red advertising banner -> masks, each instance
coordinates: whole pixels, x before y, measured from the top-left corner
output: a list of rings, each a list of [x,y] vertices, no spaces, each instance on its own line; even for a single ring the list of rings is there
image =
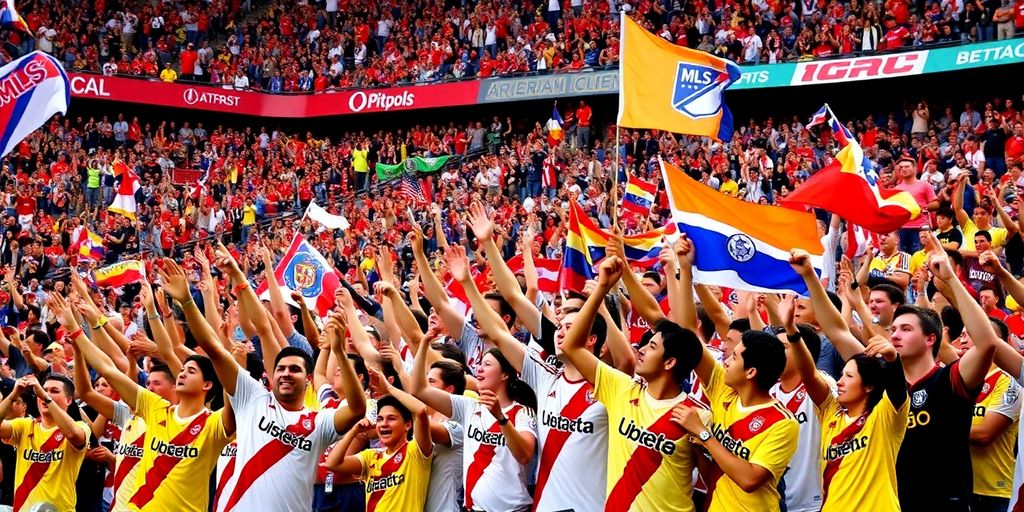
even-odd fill
[[[480,82],[476,80],[450,83],[361,90],[350,90],[298,95],[280,95],[208,85],[177,83],[69,72],[72,94],[76,98],[97,99],[266,117],[289,118],[319,117],[471,105],[477,104]]]

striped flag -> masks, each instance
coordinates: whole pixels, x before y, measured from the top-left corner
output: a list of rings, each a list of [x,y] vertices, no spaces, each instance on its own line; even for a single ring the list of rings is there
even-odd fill
[[[79,243],[78,253],[81,259],[96,261],[103,261],[105,256],[105,250],[103,242],[103,238],[86,227],[82,232]]]
[[[16,10],[14,0],[4,0],[0,6],[0,26],[12,30],[20,30],[31,35],[31,30],[25,21]]]
[[[812,115],[812,116],[806,127],[808,129],[827,123],[829,121],[830,115],[829,116],[830,111],[828,106],[826,103],[825,105]]]
[[[146,271],[145,264],[139,260],[127,260],[94,270],[94,282],[97,287],[108,287],[119,288],[142,280],[145,276]]]
[[[557,294],[559,290],[559,281],[562,265],[561,260],[556,259],[534,258],[534,263],[538,276],[538,287],[540,291],[553,294]],[[522,274],[524,265],[523,256],[520,254],[507,261],[508,268],[515,274]]]
[[[0,139],[0,157],[7,155],[26,137],[45,123],[57,112],[66,113],[70,99],[70,82],[60,62],[55,58],[41,51],[35,51],[9,63],[0,68],[0,118],[4,127]]]
[[[688,236],[697,250],[693,276],[696,282],[765,293],[795,293],[807,297],[808,291],[803,279],[789,266],[789,251],[794,248],[806,249],[811,255],[811,261],[818,275],[822,272],[824,250],[818,237],[815,219],[812,214],[773,206],[759,205],[736,199],[704,186],[670,164],[661,161],[662,173],[672,211],[672,219],[680,231]]]
[[[564,138],[564,134],[562,126],[564,121],[557,109],[557,104],[553,107],[553,112],[546,125],[548,132],[548,142],[551,147],[557,146]]]
[[[880,248],[879,235],[851,222],[847,227],[847,243],[846,256],[852,260],[862,256],[872,247],[876,249]]]
[[[596,265],[605,257],[606,247],[610,234],[601,229],[589,219],[577,202],[570,202],[570,214],[560,276],[561,288],[577,291],[582,291],[586,281],[596,277]],[[676,226],[670,225],[665,227],[634,235],[623,236],[625,257],[630,265],[649,267],[657,263],[659,253],[667,242],[665,237],[675,235]]]
[[[404,197],[412,201],[417,204],[427,204],[428,202],[423,192],[423,190],[418,180],[415,179],[408,176],[403,176],[396,192],[399,197]]]
[[[631,176],[628,181],[622,199],[622,208],[635,213],[644,217],[648,216],[655,201],[658,188],[656,184],[647,182],[638,178]]]

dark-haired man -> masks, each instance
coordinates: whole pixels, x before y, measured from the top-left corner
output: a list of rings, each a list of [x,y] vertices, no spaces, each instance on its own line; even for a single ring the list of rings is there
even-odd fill
[[[48,504],[59,510],[74,510],[76,503],[75,483],[88,446],[90,429],[83,421],[74,421],[66,412],[74,397],[74,385],[67,377],[60,375],[50,375],[42,384],[32,375],[17,380],[12,392],[0,404],[0,418],[6,418],[14,402],[27,390],[33,391],[36,396],[40,419],[24,418],[3,421],[0,425],[0,437],[15,447],[18,457],[14,472],[14,489],[13,504],[14,510],[27,510],[35,505]]]
[[[969,510],[973,476],[968,442],[976,399],[992,362],[997,340],[985,314],[958,277],[945,251],[933,251],[927,264],[940,291],[956,305],[975,346],[953,364],[941,367],[937,360],[943,334],[942,321],[934,311],[916,306],[900,306],[894,312],[890,338],[903,362],[911,398],[907,432],[901,446],[896,465],[900,505],[904,511],[926,511],[939,510],[955,512]],[[849,331],[841,316],[811,282],[817,278],[810,272],[804,274],[823,330],[846,359],[864,350]],[[939,474],[922,468],[944,468]],[[932,237],[931,247],[940,247],[940,243]]]
[[[69,332],[76,349],[82,353],[86,360],[118,393],[121,398],[146,424],[146,442],[142,459],[138,466],[137,487],[127,505],[132,511],[152,511],[175,510],[194,512],[207,512],[210,493],[207,485],[196,485],[196,478],[201,475],[204,480],[215,468],[219,454],[234,431],[234,422],[220,411],[211,411],[204,406],[210,398],[220,392],[220,386],[212,363],[209,358],[197,354],[188,357],[177,377],[175,391],[179,401],[177,405],[142,387],[117,368],[111,359],[86,336],[69,304],[56,294],[51,301],[51,308],[57,315],[60,322]]]
[[[599,360],[587,343],[594,341],[590,333],[599,308],[612,287],[623,275],[625,264],[617,255],[605,257],[600,267],[597,285],[575,318],[560,344],[566,362],[573,365],[593,387],[593,396],[607,408],[609,433],[607,463],[606,510],[633,511],[649,510],[670,511],[695,511],[692,496],[692,472],[695,464],[687,431],[671,421],[674,406],[684,402],[691,408],[704,408],[680,389],[700,356],[700,342],[696,335],[666,319],[654,324],[655,334],[639,352],[635,373],[646,382],[646,386]],[[635,278],[626,281],[632,299],[646,302],[640,306],[646,310],[658,308],[654,298]]]
[[[563,315],[555,338],[554,355],[565,362],[561,368],[552,367],[538,352],[520,343],[504,325],[497,313],[491,309],[469,275],[465,273],[457,276],[480,322],[482,332],[506,357],[522,378],[536,392],[540,456],[534,500],[534,510],[540,512],[574,509],[580,512],[603,510],[608,442],[608,412],[595,398],[592,385],[572,362],[564,357],[562,347],[567,333],[576,322],[583,321],[592,327],[584,345],[593,356],[599,358],[606,339],[607,325],[601,315],[581,320],[581,312],[568,312]],[[620,346],[608,348],[617,364],[625,364],[624,359],[632,366],[632,350],[620,335],[614,339]],[[587,472],[578,471],[582,467],[589,467]],[[469,264],[462,258],[463,267]]]
[[[312,411],[304,403],[306,388],[313,369],[312,359],[303,349],[288,346],[275,353],[271,342],[262,343],[264,357],[273,357],[272,391],[268,391],[245,370],[221,342],[192,299],[188,282],[183,270],[171,260],[163,260],[161,275],[165,291],[181,305],[191,329],[203,350],[209,355],[229,397],[235,421],[239,427],[234,467],[225,468],[218,484],[214,504],[215,511],[256,510],[271,504],[279,511],[308,511],[312,501],[316,466],[323,451],[365,414],[365,398],[353,367],[344,351],[345,323],[339,318],[331,319],[326,329],[339,368],[347,405],[334,410]],[[239,297],[240,311],[252,318],[262,341],[274,339],[272,320],[260,312],[262,305],[237,263],[222,245],[216,249],[217,265],[236,285],[234,289]]]
[[[797,447],[799,426],[793,414],[770,394],[786,367],[786,353],[783,343],[775,336],[759,331],[749,330],[743,333],[740,340],[724,363],[719,363],[711,351],[694,336],[686,340],[689,345],[685,350],[698,353],[698,362],[695,369],[711,405],[713,420],[708,428],[696,409],[686,404],[678,404],[672,412],[672,422],[688,431],[707,452],[715,466],[705,478],[708,483],[707,506],[709,511],[757,510],[766,511],[779,510],[781,500],[778,485]],[[695,249],[690,241],[683,239],[678,247],[680,285],[684,291],[693,287],[692,269],[695,258]],[[692,293],[682,293],[683,317],[692,318],[696,312]]]

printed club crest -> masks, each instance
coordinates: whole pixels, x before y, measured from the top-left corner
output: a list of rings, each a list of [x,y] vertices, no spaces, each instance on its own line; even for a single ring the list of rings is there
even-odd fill
[[[678,112],[693,119],[699,119],[711,117],[717,115],[722,109],[721,95],[724,89],[730,82],[730,77],[727,73],[708,66],[686,62],[678,62],[672,97],[672,108]]]
[[[402,454],[400,451],[398,454],[397,452],[394,458],[396,464],[400,464],[402,462],[403,458]]]
[[[296,261],[285,274],[284,278],[286,286],[290,289],[298,291],[305,297],[314,297],[319,295],[321,291],[321,287],[322,277],[324,270],[318,261],[306,253],[301,252],[296,255]]]
[[[926,390],[922,389],[922,390],[915,391],[912,395],[911,403],[914,408],[919,408],[923,406],[927,400],[928,394]]]
[[[63,433],[58,431],[59,432],[55,433],[55,439],[58,443],[63,441],[64,437]]]
[[[587,403],[592,405],[593,404],[597,402],[596,398],[594,396],[591,390],[587,390],[585,396]]]
[[[765,422],[765,418],[761,416],[756,416],[758,417],[753,418],[750,424],[750,432],[757,432],[763,426]]]
[[[312,428],[312,422],[309,418],[305,418],[302,422],[303,428],[307,430],[311,430]]]
[[[194,436],[198,435],[202,429],[200,425],[193,425],[190,430],[190,434]]]

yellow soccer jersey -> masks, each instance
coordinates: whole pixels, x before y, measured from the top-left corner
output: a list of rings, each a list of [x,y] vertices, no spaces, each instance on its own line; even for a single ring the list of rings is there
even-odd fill
[[[712,412],[711,433],[719,443],[744,460],[769,470],[773,476],[769,481],[755,491],[748,493],[723,473],[714,474],[708,483],[708,511],[713,512],[723,512],[754,511],[763,512],[779,510],[780,496],[777,487],[797,447],[799,425],[792,413],[776,400],[766,404],[748,407],[741,405],[739,395],[724,382],[725,372],[723,365],[716,363],[710,381],[704,384],[704,389],[710,400]]]
[[[180,511],[207,512],[209,503],[209,487],[206,483],[216,466],[221,450],[229,441],[221,421],[221,411],[211,412],[206,410],[190,418],[179,418],[176,413],[176,407],[148,390],[139,390],[136,406],[136,414],[144,419],[147,426],[146,447],[137,478],[138,488],[129,501],[130,510],[159,511],[175,510]]]
[[[423,511],[429,484],[432,457],[423,457],[415,440],[414,440],[407,443],[389,457],[384,448],[363,450],[358,456],[363,466],[363,473],[360,478],[365,482],[366,500],[366,512],[386,511],[391,512],[418,512]]]
[[[140,472],[141,463],[146,447],[146,423],[141,417],[131,414],[129,408],[119,401],[115,407],[115,424],[124,425],[113,450],[116,460],[113,485],[114,498],[110,510],[114,512],[120,512],[129,510],[129,502],[136,490]],[[121,413],[125,415],[124,422],[119,421]]]
[[[16,448],[16,465],[14,469],[14,488],[13,505],[15,511],[27,510],[33,505],[46,503],[54,506],[58,511],[75,510],[77,498],[75,488],[77,476],[85,455],[91,430],[84,422],[79,421],[75,424],[86,433],[86,445],[81,449],[77,449],[71,445],[58,427],[46,428],[39,421],[29,418],[20,418],[9,421],[13,431],[7,442]]]
[[[977,400],[972,425],[980,425],[987,413],[999,413],[1011,421],[1010,426],[988,445],[970,445],[974,477],[974,494],[1004,498],[1010,498],[1012,493],[1015,451],[1021,405],[1020,387],[1009,375],[995,368],[987,375]]]
[[[673,407],[684,400],[693,407],[704,408],[683,393],[669,400],[656,400],[638,383],[625,374],[603,363],[599,363],[594,388],[595,396],[608,410],[609,437],[606,511],[629,511],[692,512],[692,476],[695,462],[693,458],[688,434],[682,428],[670,421]]]
[[[886,392],[882,399],[871,411],[857,418],[850,418],[834,396],[830,395],[818,408],[822,431],[823,503],[822,512],[859,511],[887,512],[900,510],[897,492],[896,459],[907,428],[910,402],[906,399],[899,409],[895,408]]]

